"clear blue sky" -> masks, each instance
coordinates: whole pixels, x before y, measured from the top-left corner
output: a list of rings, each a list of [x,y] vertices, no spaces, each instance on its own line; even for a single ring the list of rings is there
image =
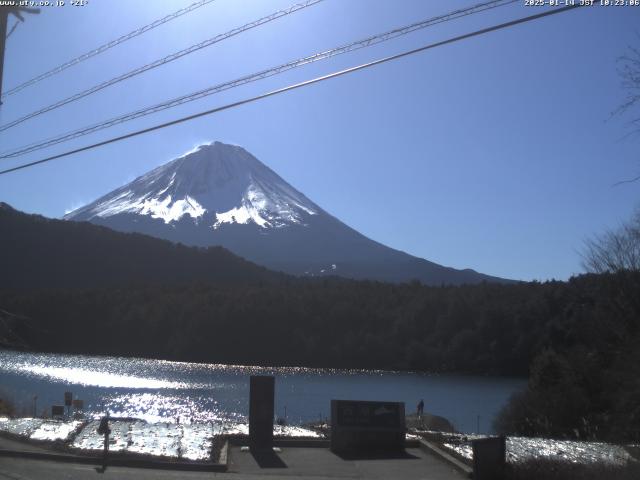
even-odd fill
[[[574,11],[434,50],[164,130],[0,177],[0,199],[21,210],[57,218],[205,141],[218,140],[242,145],[319,205],[360,232],[387,245],[445,265],[518,279],[565,279],[581,271],[579,252],[584,239],[627,218],[637,204],[640,184],[613,187],[613,183],[639,174],[640,141],[625,137],[627,117],[608,117],[624,97],[615,63],[629,44],[639,45],[640,7],[599,7]],[[353,40],[479,2],[430,0],[329,0],[243,34],[1,133],[0,150],[16,147]],[[0,108],[1,124],[118,74],[292,4],[295,0],[219,0],[8,98]],[[91,0],[83,7],[44,8],[40,16],[29,16],[7,41],[4,81],[5,89],[188,4],[194,0]],[[223,93],[5,163],[6,167],[222,104],[540,10],[523,2],[419,31],[405,37]]]

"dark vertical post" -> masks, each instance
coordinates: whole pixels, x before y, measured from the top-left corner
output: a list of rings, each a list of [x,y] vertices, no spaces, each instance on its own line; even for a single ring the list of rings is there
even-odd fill
[[[7,33],[7,26],[9,11],[9,7],[0,7],[0,105],[2,104],[1,97],[2,92],[3,68],[4,62],[5,44]]]
[[[474,480],[501,480],[505,478],[506,446],[506,440],[504,436],[493,437],[475,440],[472,441],[473,459],[473,476]]]
[[[64,395],[64,401],[65,405],[67,408],[67,416],[70,416],[70,410],[72,403],[72,392],[65,392]]]
[[[272,450],[273,446],[273,429],[274,407],[275,377],[271,376],[250,376],[250,383],[249,427],[250,443],[250,449],[254,451],[265,450]]]
[[[25,21],[21,13],[40,14],[40,9],[36,8],[20,7],[15,5],[13,6],[0,6],[0,105],[2,104],[1,97],[2,93],[4,57],[7,32],[7,26],[9,13],[13,14],[20,22]]]

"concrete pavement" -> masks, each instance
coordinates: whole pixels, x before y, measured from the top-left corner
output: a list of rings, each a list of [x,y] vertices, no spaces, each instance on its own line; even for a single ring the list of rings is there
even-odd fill
[[[208,472],[189,472],[174,470],[163,470],[140,468],[116,467],[108,467],[104,473],[96,465],[81,464],[7,457],[0,457],[0,480],[40,480],[44,479],[51,480],[111,479],[136,480],[176,480],[180,479],[191,480],[209,479],[214,478],[215,474]]]
[[[52,480],[71,480],[91,478],[101,479],[108,478],[149,480],[154,479],[195,479],[254,480],[260,478],[283,478],[294,480],[367,479],[387,479],[458,480],[466,478],[449,464],[417,448],[407,449],[406,455],[396,458],[371,458],[345,459],[335,455],[325,448],[302,448],[298,447],[284,448],[276,455],[256,456],[248,452],[242,452],[240,447],[233,446],[229,452],[229,471],[225,473],[209,472],[194,472],[140,468],[110,467],[103,473],[95,465],[89,465],[7,457],[0,457],[0,480],[32,480],[45,478]]]
[[[23,441],[15,439],[7,438],[3,436],[0,436],[0,449],[7,450],[30,452],[47,453],[51,453],[53,452],[61,454],[65,454],[66,453],[53,450],[50,445],[44,444],[42,446],[30,441]]]
[[[457,480],[466,478],[452,466],[418,448],[407,449],[405,455],[394,458],[341,458],[325,448],[284,448],[281,452],[266,458],[257,457],[248,452],[241,452],[239,447],[231,447],[229,454],[229,472],[236,472],[237,476],[229,478],[254,478],[254,476],[267,476],[271,478],[304,479],[391,479]]]

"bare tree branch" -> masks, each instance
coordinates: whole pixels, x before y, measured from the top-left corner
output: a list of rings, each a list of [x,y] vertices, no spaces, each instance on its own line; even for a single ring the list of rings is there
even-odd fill
[[[630,271],[640,271],[640,208],[634,214],[631,220],[623,224],[617,229],[608,231],[585,241],[585,247],[582,255],[583,259],[582,264],[586,271],[596,273]]]
[[[640,180],[640,175],[630,179],[619,181],[614,183],[613,186],[618,186],[622,184],[630,183],[634,183],[639,180]]]
[[[621,81],[621,85],[626,94],[626,96],[622,103],[611,113],[611,117],[626,114],[640,105],[640,48],[628,44],[626,53],[617,59],[617,71]],[[628,122],[629,132],[622,138],[625,138],[636,135],[640,135],[640,116],[633,112],[633,117]],[[634,183],[640,181],[640,175],[633,178],[616,182],[613,186],[619,186],[623,184]],[[637,33],[638,40],[640,41],[640,33]]]

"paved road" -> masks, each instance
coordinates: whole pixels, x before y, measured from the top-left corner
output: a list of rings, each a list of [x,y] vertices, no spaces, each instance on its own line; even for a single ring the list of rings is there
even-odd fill
[[[229,473],[195,472],[118,467],[109,467],[103,474],[96,466],[6,457],[0,457],[0,480],[23,480],[48,479],[52,480],[101,479],[123,479],[150,480],[189,479],[255,480],[261,478],[285,478],[289,480],[384,479],[460,480],[466,478],[446,463],[418,449],[408,449],[405,458],[385,459],[343,459],[322,448],[285,448],[278,455],[265,457],[254,457],[251,453],[241,452],[239,447],[233,447],[230,452]]]
[[[214,474],[206,472],[189,472],[170,470],[161,470],[137,468],[115,467],[108,467],[104,473],[100,472],[97,466],[62,462],[36,460],[18,458],[0,457],[0,480],[65,480],[88,479],[103,479],[170,480],[211,479]]]
[[[65,453],[54,450],[46,445],[39,445],[32,442],[16,440],[0,436],[0,449],[31,452],[48,453],[64,454]]]
[[[323,448],[287,448],[277,455],[267,459],[256,458],[248,452],[242,452],[235,446],[230,452],[229,471],[244,475],[255,475],[293,479],[316,479],[324,478],[331,479],[393,479],[456,480],[466,478],[447,463],[419,449],[407,449],[405,457],[399,458],[344,459]]]

